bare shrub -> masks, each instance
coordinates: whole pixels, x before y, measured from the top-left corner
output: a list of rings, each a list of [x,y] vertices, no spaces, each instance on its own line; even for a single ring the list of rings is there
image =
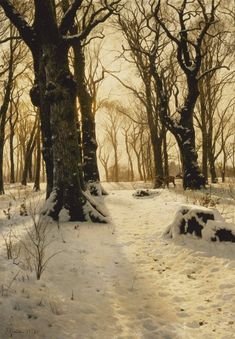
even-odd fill
[[[8,232],[2,234],[3,239],[4,239],[7,255],[7,259],[12,259],[13,257],[13,235],[12,228],[10,227]]]
[[[235,178],[230,178],[229,182],[228,187],[229,196],[235,201]]]
[[[18,250],[19,255],[14,259],[14,263],[20,267],[24,270],[35,271],[36,276],[37,280],[40,280],[42,274],[47,266],[49,261],[56,255],[61,252],[59,252],[48,254],[48,247],[52,242],[51,231],[53,226],[52,223],[51,218],[42,214],[41,212],[42,208],[42,202],[40,197],[33,197],[32,199],[24,201],[24,210],[30,217],[32,221],[32,225],[28,226],[25,226],[25,235],[20,237],[16,235],[18,242],[19,252]]]
[[[20,216],[28,216],[28,214],[26,204],[26,198],[24,198],[24,200],[22,204],[20,206]]]
[[[26,199],[27,199],[31,192],[29,187],[21,186],[16,186],[18,187],[14,187],[13,190],[8,190],[7,194],[12,200],[16,201],[23,198]]]
[[[198,200],[198,204],[205,207],[213,207],[217,206],[217,203],[218,205],[220,199],[216,197],[212,197],[211,193],[205,193],[207,194],[202,194],[204,195],[199,196]]]
[[[200,192],[190,191],[185,191],[186,199],[187,203],[198,205],[206,207],[216,207],[219,202],[220,199],[221,198],[212,196],[211,192],[209,193]]]
[[[3,212],[7,219],[10,220],[12,216],[11,213],[11,207],[12,205],[10,201],[7,209],[8,210],[3,210]]]
[[[26,227],[26,236],[24,240],[21,239],[20,241],[25,251],[28,265],[33,267],[35,271],[37,280],[40,280],[41,276],[45,269],[49,261],[56,255],[61,252],[57,252],[47,256],[47,248],[52,242],[50,235],[51,229],[51,219],[46,216],[33,214],[30,214],[31,220],[32,218],[33,223],[32,227]]]

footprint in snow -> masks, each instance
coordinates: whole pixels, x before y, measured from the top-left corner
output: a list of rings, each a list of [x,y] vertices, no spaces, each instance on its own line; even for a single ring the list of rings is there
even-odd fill
[[[186,318],[191,316],[187,313],[182,311],[181,313],[177,313],[176,315],[181,318]]]
[[[151,319],[148,319],[143,322],[143,327],[148,330],[151,331],[153,331],[157,329],[157,326],[153,323]]]
[[[150,318],[148,317],[150,316],[146,313],[141,312],[141,314],[140,312],[137,316],[137,318],[141,320],[146,319]]]
[[[163,292],[159,292],[158,295],[161,297],[166,297],[171,295],[168,293]]]
[[[186,298],[177,296],[172,299],[172,300],[176,302],[182,302],[186,301]]]
[[[200,326],[198,322],[194,321],[190,323],[187,323],[186,325],[187,327],[194,328],[199,328]]]
[[[234,286],[234,284],[223,284],[219,285],[219,288],[222,289],[229,288],[233,288]]]

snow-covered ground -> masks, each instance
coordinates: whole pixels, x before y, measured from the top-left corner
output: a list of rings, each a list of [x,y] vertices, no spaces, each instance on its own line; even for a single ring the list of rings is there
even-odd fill
[[[109,194],[103,199],[112,221],[106,225],[86,223],[64,223],[48,225],[52,230],[49,235],[53,241],[48,248],[49,254],[60,252],[50,261],[40,280],[36,281],[34,272],[21,270],[22,264],[16,259],[17,265],[6,259],[6,250],[3,238],[0,236],[0,338],[33,338],[62,339],[69,338],[84,339],[93,338],[104,339],[123,338],[170,339],[181,338],[230,339],[235,337],[235,243],[212,243],[186,236],[171,240],[161,236],[172,221],[177,210],[182,204],[203,201],[204,193],[184,193],[179,189],[158,189],[150,197],[138,198],[133,197],[134,189],[141,185],[121,183],[104,185]],[[10,224],[18,239],[27,235],[26,226],[33,224],[29,216],[19,216],[19,207],[26,192],[15,189],[8,189],[6,195],[0,198],[0,233],[6,234]],[[213,200],[220,199],[219,210],[229,222],[235,222],[235,201],[230,189],[225,190],[218,185],[213,188]],[[40,204],[38,199],[44,195],[33,193],[26,201],[34,200],[34,205]],[[7,220],[3,212],[7,207],[11,200],[11,219]]]

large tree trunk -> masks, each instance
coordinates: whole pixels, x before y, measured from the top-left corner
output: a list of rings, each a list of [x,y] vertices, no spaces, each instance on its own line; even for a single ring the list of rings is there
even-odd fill
[[[157,121],[159,124],[159,120],[155,117],[154,119],[151,97],[151,87],[147,80],[145,87],[147,108],[146,106],[148,124],[150,132],[150,136],[153,153],[154,173],[154,177],[153,181],[154,188],[155,188],[159,187],[159,183],[158,176],[162,177],[163,175],[162,151],[162,140],[158,135],[158,128]],[[155,112],[156,116],[159,113]]]
[[[151,68],[151,72],[155,80],[157,93],[159,98],[159,111],[161,120],[165,127],[168,128],[175,137],[179,147],[181,155],[183,171],[183,185],[184,189],[200,189],[205,186],[205,179],[199,168],[195,142],[195,132],[193,124],[193,115],[196,102],[199,95],[198,82],[195,75],[189,74],[187,77],[188,92],[182,108],[178,110],[180,117],[179,123],[177,120],[173,120],[168,114],[168,98],[164,88],[162,80],[158,75],[155,63],[152,63]]]
[[[46,77],[44,65],[42,51],[40,47],[35,51],[33,51],[34,66],[35,76],[35,83],[33,87],[30,92],[31,100],[34,106],[38,107],[40,119],[41,126],[42,144],[42,153],[45,164],[46,173],[47,181],[46,195],[46,199],[50,196],[53,186],[53,166],[52,143],[52,137],[50,121],[50,107],[49,102],[45,99],[46,85]]]
[[[85,200],[82,194],[79,178],[78,164],[80,160],[79,158],[77,134],[75,120],[75,105],[76,93],[75,84],[68,69],[67,52],[64,46],[59,48],[50,44],[43,45],[43,51],[46,56],[47,60],[45,64],[47,87],[46,93],[47,99],[50,103],[51,125],[53,144],[53,160],[54,168],[53,189],[49,199],[55,203],[48,213],[55,219],[57,219],[62,208],[68,209],[70,220],[77,220],[84,221],[85,217],[83,207]]]
[[[194,109],[196,104],[197,99],[199,95],[198,83],[195,77],[188,75],[187,77],[188,93],[185,100],[184,105],[180,111],[180,121],[179,125],[175,129],[175,133],[177,140],[181,153],[183,164],[183,185],[184,189],[200,189],[205,186],[206,181],[199,167],[198,162],[198,157],[196,149],[195,138],[195,132],[193,122]]]
[[[80,179],[83,189],[88,189],[92,195],[98,196],[103,194],[106,195],[107,193],[102,187],[100,183],[100,178],[97,159],[97,147],[95,123],[95,117],[92,111],[92,101],[93,99],[86,85],[85,68],[86,68],[84,51],[80,41],[78,39],[72,46],[74,54],[74,74],[77,85],[77,95],[79,100],[81,115],[82,129],[79,128],[79,145],[80,155],[82,162],[82,166],[80,169]],[[69,6],[68,0],[64,0],[62,3],[62,8],[64,13],[68,10]],[[70,34],[74,35],[78,34],[78,25],[73,25],[70,30]]]
[[[74,57],[74,65],[75,77],[77,84],[77,93],[80,105],[82,126],[82,145],[83,155],[84,177],[85,183],[90,191],[94,195],[102,195],[102,189],[100,185],[100,178],[97,161],[97,153],[96,155],[97,147],[96,136],[95,123],[95,119],[94,115],[92,111],[92,98],[86,86],[85,79],[85,58],[81,44],[78,42],[73,45]]]
[[[181,134],[181,139],[178,143],[182,157],[183,175],[183,185],[184,189],[199,189],[205,185],[205,180],[203,175],[202,175],[198,165],[198,157],[195,151],[195,133],[192,125],[190,129],[189,125]]]
[[[50,42],[43,42],[43,53],[45,62],[46,82],[46,99],[50,104],[50,116],[53,145],[53,163],[54,167],[53,184],[52,192],[48,200],[47,213],[55,219],[58,219],[60,212],[63,208],[67,210],[71,221],[76,220],[83,221],[89,218],[94,221],[105,221],[103,215],[94,210],[92,206],[88,203],[87,199],[82,192],[79,175],[79,164],[80,162],[77,132],[75,104],[76,98],[76,84],[73,79],[69,70],[67,54],[68,50],[67,45],[61,41],[55,45]]]

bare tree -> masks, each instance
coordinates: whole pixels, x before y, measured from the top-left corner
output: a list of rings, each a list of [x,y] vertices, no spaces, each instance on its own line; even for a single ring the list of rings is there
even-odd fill
[[[16,96],[15,94],[14,96],[12,92],[10,103],[9,112],[9,137],[10,165],[10,183],[15,183],[15,171],[14,152],[14,148],[15,150],[14,144],[14,140],[16,125],[18,121],[19,115],[19,110],[18,108],[19,104],[19,100],[22,94],[22,90],[17,90]]]
[[[118,24],[126,40],[127,46],[123,46],[123,51],[120,56],[126,61],[135,66],[136,70],[141,81],[141,86],[137,87],[119,80],[125,88],[132,92],[136,100],[138,100],[139,104],[144,106],[146,111],[147,121],[149,129],[153,153],[154,165],[154,187],[158,187],[158,176],[163,176],[162,145],[164,135],[164,131],[161,124],[157,104],[158,100],[155,89],[153,86],[153,78],[150,71],[151,63],[150,61],[151,51],[154,45],[154,42],[151,30],[147,27],[146,22],[148,14],[145,10],[146,5],[143,0],[141,2],[134,0],[134,7],[132,3],[118,18]]]
[[[36,137],[35,135],[36,141],[36,160],[35,173],[34,190],[35,191],[40,191],[40,181],[41,163],[41,141],[40,130],[39,125],[37,126]]]
[[[114,102],[107,102],[105,105],[106,112],[106,116],[107,118],[103,126],[104,126],[104,130],[106,134],[108,142],[111,144],[113,151],[114,155],[113,174],[114,181],[117,182],[119,181],[119,162],[120,156],[118,148],[118,134],[120,129],[121,121],[120,116],[117,110],[116,103]]]
[[[193,1],[183,0],[180,6],[174,5],[167,1],[166,7],[163,9],[159,0],[156,6],[152,5],[154,9],[154,16],[157,24],[155,30],[157,36],[158,32],[158,24],[169,39],[177,47],[177,61],[186,78],[186,93],[181,107],[177,107],[178,119],[173,119],[169,114],[166,103],[166,94],[160,77],[157,69],[157,65],[153,61],[153,74],[154,74],[161,104],[161,118],[163,123],[174,135],[180,148],[183,165],[183,184],[184,188],[200,189],[205,183],[205,179],[200,170],[198,164],[198,156],[196,151],[195,138],[195,132],[193,122],[194,109],[199,95],[199,81],[207,74],[221,67],[216,66],[200,74],[202,59],[202,44],[210,28],[215,25],[216,13],[219,3],[216,4],[214,0],[211,1],[208,7],[201,0]],[[169,23],[169,15],[164,15],[171,12],[177,17],[177,21],[171,19],[171,23]],[[173,35],[172,30],[178,33]],[[195,20],[188,20],[193,18]]]
[[[229,113],[229,109],[223,109],[223,107],[229,107],[233,104],[234,98],[223,100],[225,94],[228,90],[235,72],[224,70],[219,71],[209,72],[199,81],[199,89],[200,93],[195,116],[199,128],[200,128],[202,136],[202,168],[204,177],[207,179],[208,173],[208,161],[210,167],[211,179],[212,183],[217,181],[216,169],[215,162],[221,152],[221,149],[218,153],[217,141],[222,132],[221,130],[222,126],[220,116],[220,111],[224,111],[222,115]],[[232,56],[232,36],[231,32],[227,31],[225,21],[228,17],[223,15],[220,25],[216,30],[211,29],[210,34],[207,35],[202,46],[202,54],[204,54],[204,58],[202,59],[201,70],[202,75],[206,70],[211,69],[215,66],[218,67],[230,67]]]
[[[124,137],[125,142],[125,146],[128,159],[128,170],[130,166],[130,176],[128,176],[128,180],[130,181],[134,181],[134,168],[133,163],[131,150],[129,137],[131,126],[132,128],[132,124],[130,121],[129,124],[126,122],[125,122],[123,127],[122,128],[122,133]]]
[[[220,140],[218,140],[220,147],[222,155],[222,162],[220,168],[221,172],[222,182],[225,182],[226,174],[226,168],[227,162],[229,158],[230,146],[230,142],[229,142],[231,138],[234,134],[235,132],[234,127],[234,123],[231,123],[232,120],[234,116],[234,109],[235,105],[231,111],[230,109],[230,115],[226,114],[226,108],[220,117],[222,126]]]
[[[17,53],[17,49],[19,45],[18,41],[14,39],[14,31],[12,26],[6,27],[5,28],[5,24],[2,29],[1,36],[3,38],[1,44],[7,42],[9,45],[8,51],[5,53],[3,49],[3,55],[2,57],[4,61],[6,68],[1,71],[0,76],[4,76],[3,84],[2,93],[2,102],[0,108],[0,195],[4,194],[3,171],[3,156],[5,140],[5,130],[7,119],[7,113],[10,101],[13,84],[14,79],[14,75],[17,64],[17,57],[19,60],[19,56]],[[9,37],[5,37],[5,32],[9,33]]]
[[[32,128],[30,132],[30,136],[27,142],[25,153],[24,162],[24,166],[22,175],[21,184],[26,186],[27,184],[27,177],[29,173],[29,168],[31,164],[33,150],[34,150],[36,143],[36,139],[38,124],[38,116],[36,116]]]
[[[93,61],[95,65],[94,70],[90,72],[88,68],[89,78],[89,82],[86,81],[86,58],[85,47],[92,39],[103,37],[102,31],[97,33],[93,31],[97,28],[96,27],[103,23],[112,15],[118,12],[120,0],[108,1],[100,1],[99,3],[95,3],[91,0],[87,0],[81,5],[82,15],[70,29],[74,57],[74,73],[77,84],[77,94],[80,104],[81,118],[82,148],[84,177],[85,182],[88,186],[88,188],[94,195],[98,195],[102,194],[102,189],[100,186],[100,178],[98,169],[96,152],[97,148],[95,124],[95,115],[94,115],[96,108],[97,84],[103,79],[104,75],[102,72],[101,78],[96,78],[97,62],[98,55],[93,57]],[[62,3],[64,12],[66,12],[69,7],[69,0],[63,0]],[[72,38],[76,35],[76,39]]]
[[[103,140],[103,143],[98,145],[98,154],[100,162],[103,167],[105,171],[105,178],[106,182],[109,182],[109,163],[110,153],[105,148],[106,140]]]

